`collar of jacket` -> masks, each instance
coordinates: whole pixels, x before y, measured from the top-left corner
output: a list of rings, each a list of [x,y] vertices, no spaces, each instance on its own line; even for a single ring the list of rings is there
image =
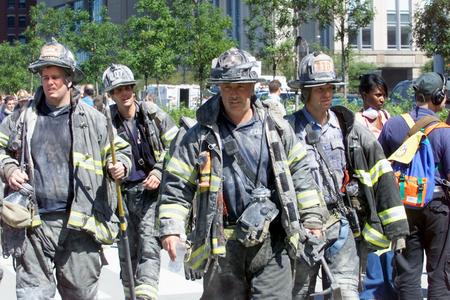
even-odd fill
[[[198,123],[205,126],[211,126],[217,123],[218,118],[220,112],[222,108],[221,101],[221,97],[219,93],[209,99],[197,110],[196,115]],[[254,96],[251,96],[252,106],[256,107],[257,111],[263,108],[262,103]]]
[[[343,132],[345,138],[352,129],[354,125],[355,120],[355,116],[353,112],[347,108],[343,106],[334,106],[329,109],[335,113],[339,122],[341,129]]]
[[[45,101],[45,95],[43,91],[43,87],[41,86],[39,86],[35,93],[35,95],[33,101],[30,101],[30,105],[37,107],[44,101]],[[74,104],[78,104],[80,97],[80,93],[77,89],[73,88],[70,90],[71,94],[71,102]]]

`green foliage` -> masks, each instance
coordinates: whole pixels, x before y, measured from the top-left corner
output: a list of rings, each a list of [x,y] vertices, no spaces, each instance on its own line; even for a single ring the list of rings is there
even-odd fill
[[[427,73],[428,72],[432,72],[433,70],[433,61],[431,60],[427,61],[421,68],[421,74]]]
[[[374,64],[365,62],[354,60],[351,59],[351,62],[349,66],[348,75],[349,80],[348,81],[348,89],[350,93],[359,93],[359,85],[360,81],[359,77],[362,75],[374,72],[377,68],[378,67]]]
[[[25,45],[18,43],[11,45],[6,42],[0,43],[0,92],[7,94],[12,94],[23,88],[29,90],[30,90],[30,81],[32,82],[32,77],[27,69],[28,63],[26,54],[28,49]]]
[[[415,13],[415,22],[413,25],[413,35],[417,45],[430,56],[437,53],[443,55],[447,60],[450,59],[450,1],[446,0],[435,0],[426,2],[423,7],[418,8]]]
[[[188,107],[179,107],[181,108],[172,109],[166,112],[168,112],[168,113],[175,122],[179,125],[180,118],[183,116],[186,116],[195,119],[196,117],[196,110],[187,108]]]
[[[176,68],[175,63],[175,52],[173,48],[173,37],[176,33],[175,21],[171,15],[169,8],[165,0],[139,0],[136,6],[137,15],[130,18],[126,25],[125,43],[131,52],[128,58],[129,65],[139,73],[144,75],[145,79],[152,77],[158,80],[165,79],[175,72]]]

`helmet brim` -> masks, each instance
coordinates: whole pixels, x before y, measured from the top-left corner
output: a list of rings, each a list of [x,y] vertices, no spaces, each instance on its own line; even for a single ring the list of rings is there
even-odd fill
[[[341,80],[336,79],[338,80],[325,81],[321,82],[313,81],[305,82],[301,82],[298,80],[292,80],[288,82],[288,86],[292,89],[299,89],[315,87],[322,86],[327,84],[331,84],[337,86],[341,85],[345,85],[346,83],[341,81]]]
[[[115,85],[113,85],[107,88],[105,88],[105,92],[109,92],[115,89],[116,88],[121,86],[136,85],[136,81],[134,80],[132,81],[125,81]]]
[[[208,82],[208,84],[214,85],[212,84],[232,83],[254,83],[261,82],[264,80],[262,79],[257,79],[251,78],[253,79],[209,79]]]
[[[82,81],[85,75],[84,74],[78,67],[75,67],[75,70],[73,70],[66,65],[66,64],[56,61],[41,60],[37,60],[29,65],[28,68],[32,73],[39,73],[43,68],[53,66],[59,67],[68,70],[72,77],[72,82],[76,84]]]

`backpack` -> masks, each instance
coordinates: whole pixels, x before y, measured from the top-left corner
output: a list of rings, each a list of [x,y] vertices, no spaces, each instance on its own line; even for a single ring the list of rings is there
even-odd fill
[[[431,144],[428,137],[431,131],[437,128],[450,128],[450,126],[440,120],[434,116],[425,116],[414,123],[412,117],[407,113],[401,115],[410,128],[407,137],[400,147],[387,159],[392,162],[392,166],[399,189],[401,199],[406,207],[411,208],[422,208],[433,199],[433,195],[435,184],[435,177],[436,167]]]

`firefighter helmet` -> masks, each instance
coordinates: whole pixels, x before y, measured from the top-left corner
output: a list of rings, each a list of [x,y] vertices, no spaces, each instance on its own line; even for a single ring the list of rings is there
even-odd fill
[[[212,61],[212,66],[209,83],[213,84],[237,82],[244,83],[254,83],[259,81],[258,74],[255,69],[257,65],[256,59],[247,52],[236,48],[231,48]]]
[[[32,73],[40,73],[43,68],[51,66],[55,66],[60,67],[68,71],[68,73],[72,78],[72,83],[78,83],[83,79],[84,75],[77,65],[75,58],[72,52],[66,47],[62,44],[58,42],[53,38],[52,41],[45,44],[41,49],[40,55],[38,59],[29,65],[28,68]]]
[[[105,91],[109,92],[116,88],[120,86],[131,85],[135,85],[136,83],[134,76],[131,70],[127,66],[120,64],[112,64],[107,68],[103,74],[103,83]]]
[[[310,54],[309,54],[303,58],[300,64],[299,72],[298,76],[299,80],[293,80],[289,81],[288,86],[293,89],[300,89],[328,84],[328,83],[335,84],[341,83],[340,79],[336,77],[333,61],[331,57],[321,52],[315,52]]]

